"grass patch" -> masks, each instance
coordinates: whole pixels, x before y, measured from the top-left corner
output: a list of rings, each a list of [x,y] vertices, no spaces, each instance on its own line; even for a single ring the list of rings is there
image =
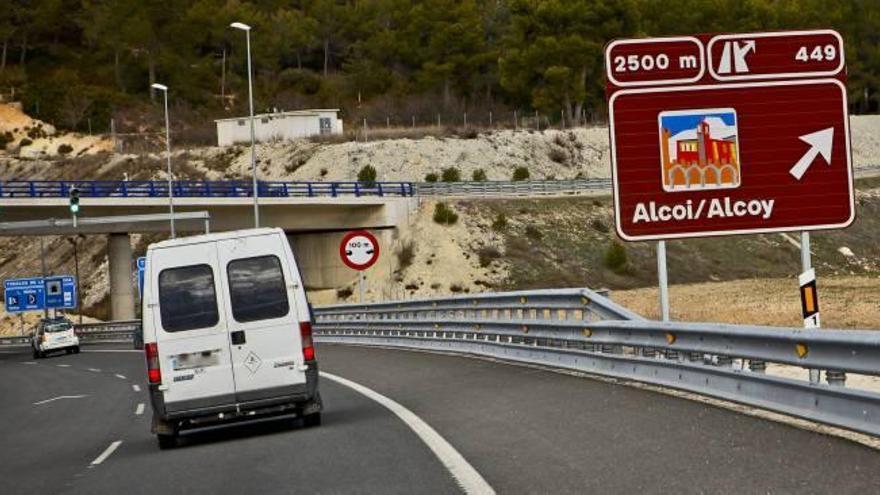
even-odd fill
[[[407,242],[401,246],[397,253],[398,269],[402,271],[406,270],[413,263],[415,255],[415,248],[413,242]]]
[[[502,257],[502,253],[496,247],[492,246],[487,246],[480,248],[477,252],[478,259],[479,261],[479,265],[484,268],[488,267],[492,262]]]

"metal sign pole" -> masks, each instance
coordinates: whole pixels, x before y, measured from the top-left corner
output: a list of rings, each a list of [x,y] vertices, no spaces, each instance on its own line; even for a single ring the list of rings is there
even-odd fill
[[[365,301],[364,297],[364,276],[363,271],[359,271],[359,301],[362,305]]]
[[[664,240],[659,240],[657,246],[658,281],[659,285],[660,299],[662,321],[667,322],[670,320],[670,315],[668,289],[666,254],[666,246]]]
[[[44,237],[40,236],[41,260],[41,269],[42,279],[45,280],[47,272],[46,267],[45,250],[44,241]],[[43,310],[44,314],[44,318],[48,319],[48,308],[44,307]]]
[[[801,251],[802,273],[809,271],[811,267],[810,233],[806,231],[801,231]],[[820,370],[816,369],[809,369],[809,377],[810,383],[820,383]],[[816,329],[820,326],[817,320]],[[807,329],[807,323],[805,320],[804,325]]]

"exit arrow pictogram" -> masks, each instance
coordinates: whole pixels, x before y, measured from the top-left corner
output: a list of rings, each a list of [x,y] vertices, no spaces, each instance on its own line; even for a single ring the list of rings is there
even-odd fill
[[[834,128],[831,127],[818,131],[800,136],[799,139],[811,145],[810,149],[806,152],[790,170],[790,174],[797,180],[801,179],[816,158],[820,154],[827,164],[831,165],[831,157]]]

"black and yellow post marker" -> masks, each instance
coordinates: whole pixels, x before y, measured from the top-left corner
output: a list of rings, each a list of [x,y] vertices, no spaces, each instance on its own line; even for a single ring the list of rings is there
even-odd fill
[[[73,228],[77,228],[77,219],[79,211],[80,191],[78,188],[74,187],[69,190],[69,206],[70,212],[72,216],[72,222]]]
[[[804,328],[817,328],[821,327],[820,320],[817,288],[816,281],[815,270],[811,268],[800,275],[799,276],[800,294],[802,306],[802,312],[804,320]]]

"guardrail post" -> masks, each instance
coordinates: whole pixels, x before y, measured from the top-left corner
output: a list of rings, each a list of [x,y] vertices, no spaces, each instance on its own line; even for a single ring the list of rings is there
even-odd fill
[[[376,183],[377,185],[378,190],[378,194],[380,197],[385,195],[383,193],[382,184],[380,183]]]
[[[331,186],[331,196],[333,197],[337,197],[337,183],[334,182],[330,184]]]
[[[756,373],[765,373],[766,369],[766,362],[762,361],[754,360],[749,360],[749,368],[751,372]]]
[[[354,185],[354,189],[355,195],[356,197],[360,197],[360,195],[359,182],[355,182]]]
[[[846,377],[846,373],[842,371],[836,370],[826,370],[826,379],[829,385],[838,386],[845,386]]]

